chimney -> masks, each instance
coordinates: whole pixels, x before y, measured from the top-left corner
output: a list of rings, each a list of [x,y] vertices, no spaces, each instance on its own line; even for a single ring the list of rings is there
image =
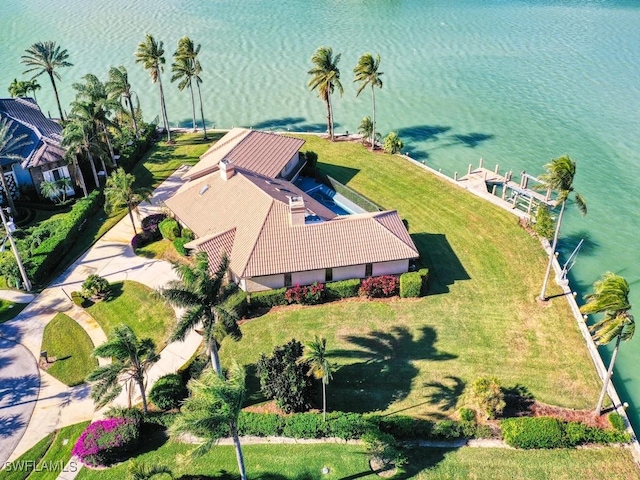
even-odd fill
[[[290,225],[305,225],[305,215],[306,211],[305,204],[303,197],[299,196],[293,196],[289,198],[290,220]]]
[[[235,173],[235,169],[233,164],[229,161],[221,160],[219,163],[220,175],[222,179],[226,181],[230,179]]]

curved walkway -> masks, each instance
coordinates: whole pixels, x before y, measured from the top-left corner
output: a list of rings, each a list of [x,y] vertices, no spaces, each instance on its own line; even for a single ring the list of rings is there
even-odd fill
[[[135,255],[129,243],[134,233],[129,217],[125,217],[117,224],[35,298],[18,316],[0,325],[0,339],[8,344],[18,345],[14,348],[0,348],[0,366],[4,373],[4,366],[32,363],[35,376],[39,378],[39,384],[30,388],[35,394],[19,402],[26,411],[11,428],[15,441],[6,450],[7,459],[0,456],[0,461],[14,460],[45,436],[56,429],[100,416],[102,412],[95,412],[93,403],[89,397],[89,389],[87,385],[70,388],[43,371],[39,371],[35,362],[40,353],[44,328],[58,312],[64,312],[76,320],[87,332],[95,344],[99,344],[107,337],[89,315],[82,315],[70,300],[70,292],[80,289],[82,283],[89,274],[95,273],[107,278],[111,282],[126,280],[134,280],[153,288],[161,287],[168,281],[176,278],[171,265],[167,262],[143,258]],[[148,385],[152,385],[155,380],[166,373],[174,372],[188,360],[200,345],[201,337],[193,332],[182,342],[169,344],[161,353],[161,359],[149,370]],[[154,191],[151,203],[142,204],[139,208],[141,217],[159,210],[158,206],[181,185],[180,176],[185,172],[179,169]],[[120,405],[128,404],[127,396],[123,394],[113,403]],[[10,443],[0,436],[3,447]],[[20,367],[19,372],[30,372],[26,367]],[[16,376],[9,370],[8,379]],[[0,420],[7,413],[0,411]]]

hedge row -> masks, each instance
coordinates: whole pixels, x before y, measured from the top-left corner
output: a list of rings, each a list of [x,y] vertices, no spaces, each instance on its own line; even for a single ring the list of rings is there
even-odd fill
[[[524,417],[520,418],[509,418],[501,422],[502,435],[505,443],[513,447],[525,449],[545,449],[571,447],[587,443],[628,443],[630,439],[630,434],[612,429],[605,430],[595,427],[590,427],[580,422],[566,422],[550,417]]]
[[[42,222],[37,228],[40,232],[48,231],[50,235],[34,248],[25,263],[29,278],[35,283],[41,284],[50,276],[58,265],[62,257],[67,253],[77,240],[87,220],[97,212],[102,204],[102,196],[100,191],[94,191],[86,198],[78,200],[73,206],[70,212],[62,217],[56,218]]]

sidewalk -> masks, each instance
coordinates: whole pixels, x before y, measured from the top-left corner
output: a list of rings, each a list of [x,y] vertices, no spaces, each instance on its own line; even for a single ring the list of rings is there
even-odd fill
[[[72,291],[79,290],[83,282],[89,274],[95,273],[107,278],[111,282],[126,280],[134,280],[155,289],[177,278],[170,263],[136,256],[129,243],[134,233],[128,214],[36,297],[17,317],[0,325],[0,337],[23,345],[22,352],[13,352],[12,356],[39,358],[44,328],[58,312],[64,312],[76,320],[87,331],[95,345],[105,340],[104,333],[91,317],[73,305],[69,297]],[[89,386],[68,387],[38,368],[40,383],[37,399],[31,399],[22,403],[34,409],[32,413],[12,430],[12,441],[18,445],[8,458],[0,458],[1,463],[7,460],[14,460],[45,436],[56,429],[100,416],[102,412],[95,412],[93,402],[89,399]],[[193,331],[184,341],[170,344],[161,352],[161,359],[150,369],[147,382],[150,387],[156,379],[167,373],[174,372],[186,362],[200,345],[201,337]],[[141,217],[159,211],[163,202],[181,185],[180,176],[185,172],[183,167],[175,172],[154,192],[151,203],[143,203],[139,207]],[[0,354],[0,364],[11,362],[4,348]],[[121,395],[114,403],[121,405],[127,405],[126,395]],[[23,294],[12,298],[30,299]]]

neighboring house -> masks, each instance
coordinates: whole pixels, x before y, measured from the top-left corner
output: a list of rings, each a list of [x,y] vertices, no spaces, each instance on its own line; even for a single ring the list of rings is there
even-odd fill
[[[305,141],[264,132],[234,129],[202,156],[201,161],[183,176],[186,182],[166,203],[181,223],[193,231],[197,238],[184,246],[207,253],[212,271],[216,269],[224,253],[230,258],[230,274],[243,290],[250,292],[295,285],[389,274],[398,274],[408,271],[410,260],[418,257],[418,252],[396,210],[339,216],[282,177],[295,177],[299,149]]]
[[[72,184],[77,183],[64,158],[65,150],[61,145],[62,139],[62,128],[59,124],[44,116],[36,102],[30,98],[0,99],[0,118],[7,118],[12,121],[15,129],[15,135],[24,135],[28,137],[27,144],[21,151],[17,152],[23,159],[22,161],[3,161],[2,170],[13,198],[18,198],[23,193],[33,188],[40,198],[40,184],[44,181],[54,181],[64,177],[72,178]],[[76,192],[73,187],[69,187],[66,195],[72,195]]]

